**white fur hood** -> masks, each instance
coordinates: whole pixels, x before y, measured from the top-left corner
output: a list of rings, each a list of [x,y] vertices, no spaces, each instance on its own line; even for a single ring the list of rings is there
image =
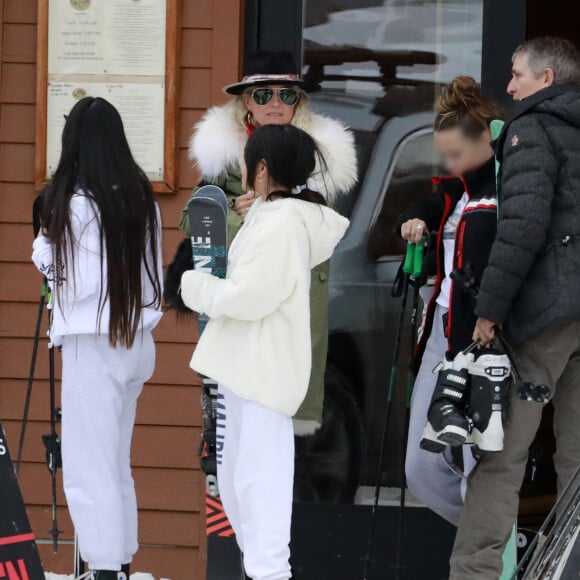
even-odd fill
[[[248,137],[245,129],[236,118],[236,110],[233,102],[226,105],[209,109],[203,118],[195,127],[189,144],[189,156],[195,162],[203,177],[209,180],[214,180],[224,173],[230,165],[239,163]],[[339,194],[348,192],[357,181],[357,162],[353,134],[340,121],[311,112],[301,123],[295,123],[297,127],[309,133],[317,142],[325,159],[328,173],[318,178],[313,177],[313,182],[309,185],[331,200]]]

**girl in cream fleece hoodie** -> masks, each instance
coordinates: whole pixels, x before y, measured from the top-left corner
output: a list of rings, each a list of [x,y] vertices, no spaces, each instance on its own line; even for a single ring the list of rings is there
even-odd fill
[[[322,158],[314,141],[308,134],[290,125],[258,128],[249,140],[244,152],[243,177],[245,188],[254,191],[257,198],[230,249],[227,278],[223,280],[198,271],[187,271],[182,278],[182,297],[187,307],[211,317],[191,361],[191,368],[219,382],[218,451],[218,476],[222,501],[243,553],[246,573],[255,580],[283,580],[291,577],[289,552],[294,460],[294,443],[292,418],[305,396],[309,381],[311,362],[309,292],[311,269],[329,258],[348,227],[348,221],[326,206],[322,195],[303,186],[314,171],[317,157]]]

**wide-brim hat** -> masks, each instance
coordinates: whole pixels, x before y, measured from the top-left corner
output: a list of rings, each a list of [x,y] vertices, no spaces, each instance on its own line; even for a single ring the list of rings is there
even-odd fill
[[[302,79],[296,62],[291,54],[285,51],[273,52],[260,51],[250,54],[247,59],[242,81],[224,87],[225,92],[232,95],[241,95],[246,89],[253,87],[273,85],[296,86],[308,93],[319,91],[321,87],[315,83],[311,83]]]

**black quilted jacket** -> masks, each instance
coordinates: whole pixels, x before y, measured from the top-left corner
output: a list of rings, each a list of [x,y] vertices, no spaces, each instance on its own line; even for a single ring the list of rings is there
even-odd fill
[[[499,218],[497,236],[491,251],[488,265],[483,275],[475,314],[493,321],[506,324],[506,330],[514,345],[521,344],[553,322],[560,320],[580,320],[580,87],[559,85],[545,89],[519,103],[496,143],[497,154],[502,163],[499,199]]]

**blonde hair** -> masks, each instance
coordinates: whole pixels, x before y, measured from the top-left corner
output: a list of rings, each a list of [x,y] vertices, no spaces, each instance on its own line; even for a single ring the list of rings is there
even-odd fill
[[[459,76],[442,89],[441,95],[434,105],[436,116],[434,127],[435,131],[442,131],[459,127],[468,137],[477,138],[487,129],[492,120],[503,118],[503,114],[499,106],[489,97],[483,94],[480,85],[470,76]]]
[[[295,105],[294,114],[290,124],[302,129],[310,120],[312,114],[308,104],[308,98],[306,93],[301,92],[301,97],[297,104]],[[234,99],[231,103],[231,105],[234,110],[236,120],[241,125],[245,127],[248,120],[248,116],[249,112],[244,103],[244,96],[248,94],[247,90]]]

